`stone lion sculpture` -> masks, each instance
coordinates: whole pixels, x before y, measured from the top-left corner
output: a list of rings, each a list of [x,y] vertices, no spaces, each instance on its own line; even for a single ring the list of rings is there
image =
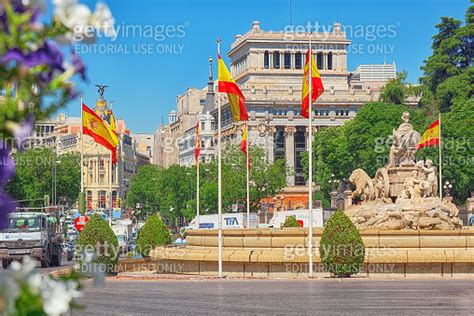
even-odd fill
[[[356,196],[360,196],[363,201],[367,201],[375,199],[375,192],[374,185],[372,180],[365,171],[359,168],[354,170],[349,178],[349,181],[354,184],[355,184],[356,188],[352,195],[353,200]]]

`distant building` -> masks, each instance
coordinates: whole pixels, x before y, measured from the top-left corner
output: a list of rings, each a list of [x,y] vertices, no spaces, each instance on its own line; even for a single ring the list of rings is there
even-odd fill
[[[116,123],[119,140],[116,165],[111,166],[111,151],[94,142],[90,136],[85,135],[83,147],[84,159],[84,188],[86,195],[86,204],[88,209],[101,209],[121,207],[128,192],[131,178],[136,172],[138,164],[150,163],[150,157],[137,153],[136,143],[130,134],[123,119],[117,119]],[[29,139],[29,143],[33,147],[44,146],[52,148],[59,155],[69,152],[81,152],[81,132],[82,123],[80,117],[68,117],[64,114],[60,114],[56,119],[36,122],[34,131]],[[109,120],[107,100],[98,100],[94,109],[105,121]],[[112,205],[110,205],[110,193],[111,195]]]
[[[131,136],[135,142],[136,149],[136,153],[137,153],[143,156],[148,157],[149,162],[152,163],[153,159],[155,140],[154,141],[155,136],[154,134],[144,133],[132,133]]]
[[[397,77],[395,64],[371,64],[369,65],[359,65],[353,73],[351,74],[350,79],[351,86],[355,89],[365,89],[368,87],[376,88],[374,87],[382,87],[387,81]]]
[[[308,147],[308,120],[301,117],[301,94],[302,76],[310,36],[312,37],[313,53],[326,91],[313,106],[313,134],[322,128],[338,126],[355,117],[359,108],[366,102],[378,101],[381,87],[391,78],[396,76],[396,64],[361,65],[352,73],[347,68],[347,56],[350,43],[338,22],[331,32],[311,33],[298,33],[262,30],[257,20],[245,35],[237,35],[227,54],[230,59],[230,70],[246,98],[246,106],[249,113],[249,144],[261,146],[265,151],[267,160],[271,162],[277,159],[285,159],[290,172],[287,176],[287,186],[277,198],[271,197],[267,200],[269,209],[275,208],[277,200],[280,208],[307,208],[307,189],[301,157]],[[160,160],[160,165],[167,166],[171,163],[189,165],[193,163],[195,141],[194,120],[188,120],[187,124],[182,123],[182,116],[189,115],[189,111],[183,111],[182,105],[178,102],[176,111],[170,112],[170,123],[161,127],[157,132],[161,143],[157,154],[168,161]],[[222,109],[222,145],[229,143],[238,144],[241,139],[241,124],[235,124],[232,119],[226,96],[219,93]],[[216,142],[217,114],[211,72],[209,77],[207,97],[203,104],[200,118],[208,113],[214,117],[214,146]],[[178,139],[179,151],[172,146]],[[199,109],[197,100],[194,111]],[[172,121],[171,116],[178,118]]]

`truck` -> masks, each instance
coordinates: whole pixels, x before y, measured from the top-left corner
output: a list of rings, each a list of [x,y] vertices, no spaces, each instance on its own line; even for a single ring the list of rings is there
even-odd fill
[[[301,209],[299,210],[283,211],[279,211],[275,212],[273,217],[269,220],[269,227],[280,228],[288,217],[294,216],[298,222],[303,227],[309,227],[309,211],[307,210]],[[323,208],[316,208],[312,210],[313,214],[313,227],[324,227],[323,216]]]
[[[128,246],[132,238],[133,234],[133,225],[129,224],[125,224],[123,225],[112,225],[112,229],[114,233],[118,240],[118,244],[120,248],[120,253],[124,253],[128,251]]]
[[[222,227],[226,229],[231,228],[247,228],[247,213],[241,213],[222,213]],[[187,228],[190,229],[218,229],[218,214],[210,214],[206,215],[200,215],[199,220],[199,228],[197,222],[197,217],[194,218],[189,224]],[[257,228],[258,224],[258,219],[256,213],[250,213],[250,228]]]
[[[62,235],[59,220],[59,216],[57,212],[47,212],[42,209],[27,209],[9,213],[6,228],[0,231],[0,259],[5,270],[13,260],[20,260],[25,256],[30,256],[40,261],[42,268],[60,266],[62,257]]]

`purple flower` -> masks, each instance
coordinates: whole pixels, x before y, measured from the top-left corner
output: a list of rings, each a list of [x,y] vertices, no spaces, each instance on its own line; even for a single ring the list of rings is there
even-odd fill
[[[69,85],[65,87],[65,91],[68,99],[71,100],[77,98],[79,96],[79,92],[76,90],[75,90],[73,86],[69,86]]]
[[[8,148],[7,143],[1,140],[0,145],[0,191],[6,183],[12,178],[15,172],[15,165],[9,149]]]
[[[5,228],[7,223],[7,217],[10,212],[14,211],[16,205],[12,199],[8,194],[3,191],[4,187],[9,180],[13,177],[15,170],[15,165],[8,148],[6,142],[2,141],[0,143],[0,160],[1,158],[0,167],[0,229]]]
[[[15,122],[10,121],[6,121],[5,124],[6,129],[10,131],[13,135],[14,139],[13,140],[16,148],[22,151],[24,143],[28,137],[30,137],[34,127],[34,122],[35,118],[34,114],[30,113],[26,118],[21,125]]]
[[[18,48],[9,49],[2,58],[2,63],[7,63],[13,61],[17,62],[28,68],[31,68],[40,65],[45,65],[49,66],[53,70],[59,70],[62,72],[66,71],[63,66],[63,55],[58,46],[54,42],[46,41],[44,46],[33,52],[25,54]]]
[[[4,229],[7,225],[8,218],[8,214],[14,211],[16,207],[16,204],[9,195],[1,190],[0,191],[0,229]]]
[[[86,73],[85,72],[86,68],[85,65],[79,56],[73,51],[71,53],[71,61],[74,68],[75,72],[76,73],[80,74],[81,78],[83,81],[87,81]]]

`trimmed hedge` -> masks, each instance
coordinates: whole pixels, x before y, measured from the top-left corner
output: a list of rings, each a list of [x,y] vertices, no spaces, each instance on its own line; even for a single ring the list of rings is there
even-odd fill
[[[137,240],[136,246],[137,252],[143,256],[148,256],[151,250],[158,246],[169,244],[172,242],[171,234],[159,215],[154,215],[149,217],[147,221],[140,231]]]
[[[79,257],[80,259],[83,252],[93,250],[96,256],[92,263],[104,264],[106,267],[106,272],[110,273],[115,271],[115,267],[118,259],[119,251],[118,240],[108,223],[98,214],[94,214],[90,218],[83,230],[79,235],[77,245]]]
[[[358,230],[352,222],[343,211],[337,210],[328,221],[325,227],[321,238],[320,249],[321,259],[326,272],[331,272],[333,276],[342,277],[350,277],[350,275],[358,273],[361,266],[364,260],[365,248],[360,234]]]
[[[288,216],[282,226],[283,228],[292,227],[301,227],[301,226],[296,219],[296,217],[294,216]]]

